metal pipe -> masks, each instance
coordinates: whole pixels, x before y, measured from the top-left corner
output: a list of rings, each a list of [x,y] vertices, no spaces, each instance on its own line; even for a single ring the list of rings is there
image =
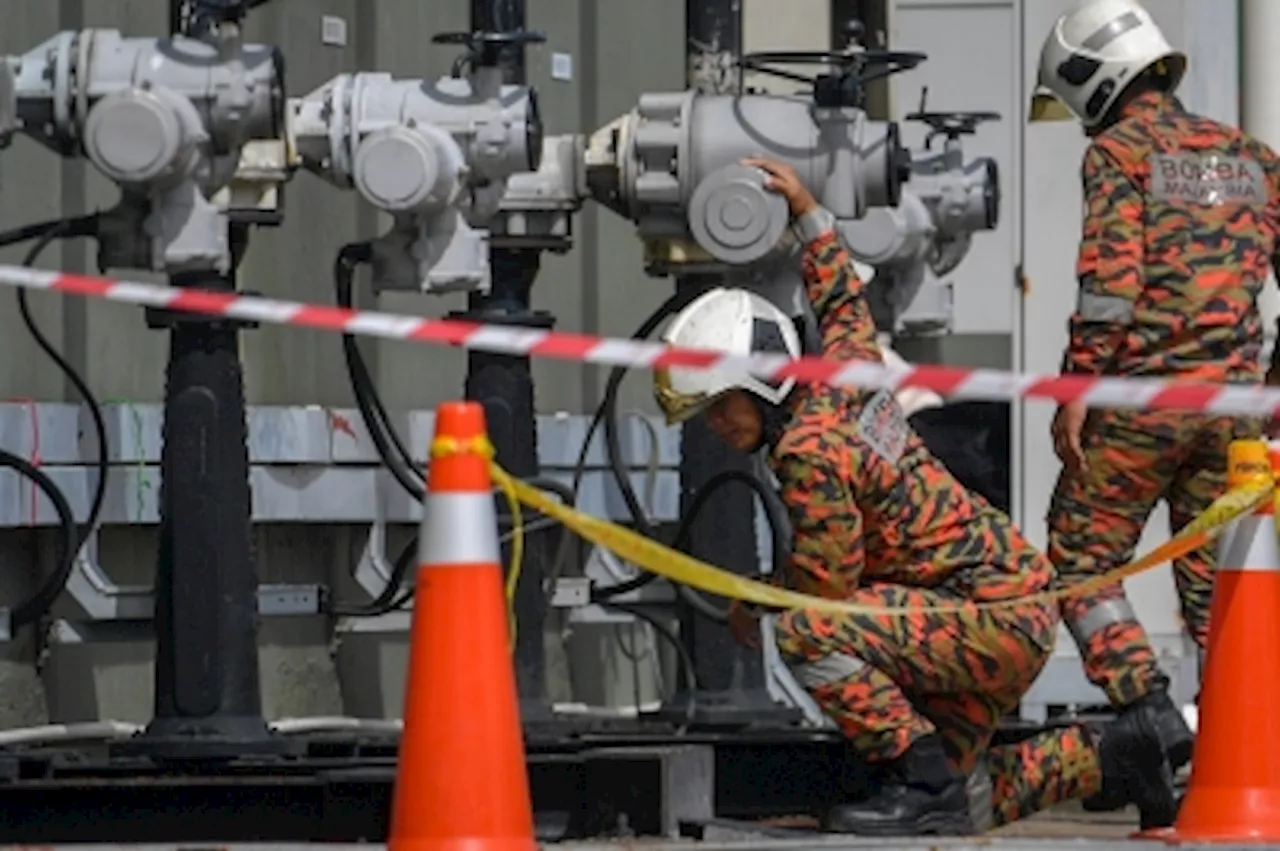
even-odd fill
[[[691,695],[686,686],[670,700],[669,713],[684,713],[693,701],[695,723],[762,723],[782,709],[767,692],[763,653],[742,648],[734,642],[727,628],[696,613],[687,603],[680,602],[681,637],[692,658],[698,691]],[[686,0],[686,35],[687,85],[706,94],[739,93],[741,85],[737,64],[742,52],[742,0]],[[707,498],[696,520],[691,525],[688,538],[690,555],[736,572],[748,574],[758,573],[760,558],[755,527],[754,494],[744,487],[721,487]],[[750,457],[727,446],[698,419],[683,425],[680,476],[681,511],[686,512],[702,485],[729,469],[753,474]],[[677,280],[677,289],[702,289],[722,283],[717,277],[683,276]]]
[[[271,733],[262,711],[258,650],[257,572],[254,556],[243,375],[238,343],[239,324],[215,318],[150,310],[147,324],[171,332],[164,401],[159,542],[156,571],[154,625],[156,640],[154,716],[142,735],[112,747],[117,753],[142,755],[164,761],[223,761],[254,753],[280,752],[293,746]],[[248,226],[232,226],[233,271],[226,276],[211,272],[189,272],[170,276],[170,286],[235,291],[236,272],[248,241]],[[170,21],[175,30],[182,24],[183,3],[170,3]]]
[[[515,475],[525,479],[539,474],[533,380],[530,359],[471,351],[464,393],[467,399],[482,403],[498,462]],[[517,628],[515,658],[518,689],[525,721],[549,719],[552,709],[547,697],[543,637],[547,601],[543,590],[550,537],[546,533],[530,534],[524,549],[524,561],[514,601]],[[467,311],[455,316],[471,321],[536,328],[551,328],[555,317],[531,307],[531,292],[541,264],[538,250],[491,249],[492,284],[489,294],[469,297]],[[526,28],[526,0],[471,0],[471,31],[518,33]],[[495,54],[506,84],[523,85],[527,80],[524,45],[518,43],[504,46]],[[504,546],[503,563],[510,557]]]
[[[159,543],[156,571],[154,625],[156,640],[154,716],[143,735],[114,746],[116,751],[171,761],[221,760],[284,749],[288,741],[272,735],[262,712],[258,652],[257,574],[253,547],[243,374],[238,351],[238,326],[192,315],[181,318],[152,310],[148,324],[171,329],[164,404]],[[234,291],[234,277],[207,273],[172,275],[171,286]]]

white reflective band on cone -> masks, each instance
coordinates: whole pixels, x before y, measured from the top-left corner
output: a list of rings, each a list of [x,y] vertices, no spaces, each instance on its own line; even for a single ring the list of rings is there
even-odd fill
[[[419,566],[466,564],[500,564],[500,556],[493,496],[489,493],[428,493],[424,500],[424,515],[419,534]]]
[[[1217,557],[1217,570],[1221,572],[1269,572],[1280,571],[1280,548],[1278,544],[1274,517],[1267,515],[1252,515],[1237,519],[1220,541]]]

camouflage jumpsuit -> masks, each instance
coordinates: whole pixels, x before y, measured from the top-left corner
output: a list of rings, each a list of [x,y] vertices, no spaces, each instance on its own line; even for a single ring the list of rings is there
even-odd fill
[[[1062,371],[1069,373],[1141,376],[1170,375],[1204,381],[1258,383],[1262,332],[1256,301],[1266,279],[1276,242],[1278,165],[1274,152],[1240,131],[1189,113],[1170,95],[1150,91],[1131,102],[1120,120],[1097,136],[1083,158],[1082,177],[1086,209],[1077,269],[1080,291]],[[1049,553],[1061,581],[1070,583],[1129,561],[1154,504],[1163,497],[1169,504],[1171,529],[1178,530],[1224,492],[1226,449],[1232,438],[1258,435],[1259,421],[1177,412],[1106,411],[1091,411],[1081,438],[1086,467],[1079,473],[1061,472],[1048,513]],[[1120,584],[1103,594],[1066,600],[1061,612],[1081,652],[1088,678],[1104,690],[1113,705],[1125,706],[1168,684]],[[1204,649],[1212,584],[1212,550],[1206,547],[1173,563],[1183,619],[1193,639]]]
[[[834,616],[801,610],[780,614],[776,632],[780,653],[812,697],[869,762],[896,759],[922,736],[939,733],[954,769],[969,774],[985,755],[993,786],[995,822],[1003,823],[1065,799],[1093,794],[1102,784],[1095,734],[1080,726],[1057,730],[1014,745],[988,749],[1000,718],[1015,709],[1052,651],[1058,625],[1057,606],[1039,601],[979,612],[973,602],[1007,600],[1044,591],[1052,581],[1051,563],[1024,540],[1007,516],[961,487],[912,432],[891,393],[815,386],[799,388],[788,401],[790,418],[769,459],[793,521],[795,541],[786,582],[801,591],[875,606],[968,606],[955,613],[923,613],[912,616]],[[826,357],[880,361],[873,321],[849,257],[829,228],[806,244],[804,270],[809,297],[819,321]]]

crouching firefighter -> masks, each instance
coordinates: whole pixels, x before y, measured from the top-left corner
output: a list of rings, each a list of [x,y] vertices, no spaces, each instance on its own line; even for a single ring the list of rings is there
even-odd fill
[[[1148,827],[1171,824],[1176,811],[1172,775],[1149,713],[1133,712],[1104,729],[1077,724],[1007,746],[989,747],[1000,718],[1016,709],[1053,649],[1059,621],[1056,603],[1033,599],[1051,585],[1054,569],[1001,512],[960,485],[911,430],[892,392],[767,382],[725,366],[711,371],[656,370],[654,395],[671,423],[702,414],[713,431],[741,452],[764,450],[792,519],[794,544],[785,581],[800,592],[862,604],[919,609],[910,616],[833,615],[797,609],[778,614],[775,632],[778,648],[795,676],[865,761],[878,766],[887,779],[870,798],[833,807],[824,818],[824,830],[868,835],[968,834],[1017,819],[1063,800],[1095,794],[1103,789],[1138,806]],[[872,316],[850,257],[837,238],[830,213],[819,206],[791,168],[773,162],[750,160],[767,174],[768,187],[786,197],[803,250],[803,275],[827,359],[881,361]],[[664,335],[668,344],[747,355],[764,352],[801,355],[800,335],[787,315],[759,295],[717,288],[696,299],[675,318]],[[969,774],[985,761],[993,800],[987,824],[974,824],[966,789]],[[732,608],[730,627],[741,642],[758,635],[758,612],[740,604]],[[975,604],[1002,601],[1007,605],[980,610]]]
[[[1280,163],[1271,149],[1237,129],[1187,111],[1174,94],[1186,70],[1187,56],[1170,45],[1148,11],[1136,0],[1092,0],[1057,18],[1042,48],[1032,120],[1076,119],[1090,140],[1081,167],[1084,214],[1077,266],[1079,289],[1062,366],[1064,374],[1159,377],[1245,385],[1261,383],[1262,324],[1257,302],[1272,264],[1280,228]],[[1104,572],[1131,559],[1155,503],[1165,499],[1175,533],[1225,492],[1227,447],[1234,439],[1258,436],[1263,425],[1257,419],[1175,411],[1087,411],[1082,401],[1060,407],[1051,434],[1063,467],[1048,510],[1048,552],[1065,584]],[[1165,750],[1175,771],[1192,758],[1193,734],[1168,693],[1169,680],[1119,583],[1097,594],[1065,600],[1062,615],[1080,651],[1087,676],[1120,712],[1142,705],[1156,709]],[[1208,636],[1214,553],[1208,545],[1172,563],[1184,624],[1203,653]],[[1119,808],[1124,801],[1098,796],[1084,803],[1091,810]]]

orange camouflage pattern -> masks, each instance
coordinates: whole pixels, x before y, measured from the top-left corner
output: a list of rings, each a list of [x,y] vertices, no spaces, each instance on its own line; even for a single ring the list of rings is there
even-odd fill
[[[1052,564],[1025,540],[1006,515],[960,485],[910,428],[891,393],[824,386],[797,388],[789,402],[791,418],[768,459],[793,522],[794,545],[784,582],[803,592],[872,605],[925,607],[1013,599],[1043,591],[1052,584]],[[780,614],[775,633],[780,653],[818,704],[869,762],[891,760],[903,754],[918,737],[937,731],[956,770],[969,772],[988,750],[1001,716],[1014,710],[1053,650],[1060,615],[1053,603],[1032,602],[995,610],[968,609],[911,616],[833,616],[803,610]],[[1083,730],[1072,727],[990,752],[987,765],[994,779],[996,820],[1008,821],[1061,800],[1093,794],[1102,782],[1095,744]],[[807,293],[817,318],[826,357],[881,361],[874,322],[850,257],[830,229],[806,245],[803,264]]]
[[[1096,136],[1083,159],[1084,222],[1078,258],[1079,302],[1070,322],[1063,372],[1114,375],[1158,375],[1217,382],[1258,383],[1263,324],[1256,304],[1276,252],[1280,205],[1280,158],[1264,144],[1238,130],[1186,111],[1174,96],[1150,91],[1128,104],[1119,121]],[[1150,512],[1160,498],[1168,502],[1174,533],[1225,491],[1225,449],[1232,438],[1260,435],[1260,421],[1170,412],[1092,412],[1082,438],[1087,463],[1080,473],[1061,472],[1048,511],[1049,553],[1062,582],[1071,583],[1120,565],[1131,557]],[[1118,585],[1092,598],[1072,598],[1063,603],[1063,616],[1072,626],[1089,679],[1104,690],[1114,705],[1125,705],[1164,683],[1146,633],[1126,608],[1111,606],[1112,618],[1089,616],[1124,600]],[[1174,562],[1183,620],[1198,645],[1205,646],[1214,554],[1206,548]]]
[[[1261,321],[1256,301],[1266,281],[1276,247],[1280,207],[1280,160],[1268,146],[1236,129],[1186,111],[1174,96],[1149,91],[1129,104],[1122,119],[1095,137],[1083,159],[1081,174],[1085,201],[1084,220],[1077,264],[1081,300],[1069,323],[1070,340],[1064,360],[1065,372],[1124,375],[1174,375],[1202,381],[1254,382],[1260,379]]]
[[[789,401],[791,418],[768,458],[792,517],[795,535],[789,578],[798,591],[843,599],[863,582],[875,580],[946,589],[975,600],[1004,600],[1036,593],[1050,586],[1053,566],[1025,540],[1006,515],[960,485],[910,428],[892,393],[823,386],[797,388]],[[808,295],[817,316],[826,358],[881,360],[871,315],[849,255],[830,231],[807,245],[804,269]]]
[[[1014,711],[1046,662],[1055,644],[1058,618],[1051,604],[981,610],[953,592],[873,582],[855,590],[847,599],[861,605],[896,607],[960,607],[956,613],[903,616],[841,615],[795,610],[780,614],[776,627],[780,655],[794,671],[843,655],[854,659],[844,677],[807,685],[808,693],[869,763],[892,759],[904,753],[917,738],[937,732],[954,770],[967,774],[977,769],[984,755],[993,790],[993,815],[997,824],[1007,823],[1065,800],[1090,796],[1102,786],[1095,734],[1077,725],[1049,731],[1018,743],[991,748],[991,741],[1003,716]]]
[[[1141,412],[1092,411],[1081,438],[1086,464],[1078,474],[1062,470],[1049,507],[1048,555],[1058,566],[1058,582],[1068,586],[1131,561],[1151,512],[1162,497],[1168,502],[1170,534],[1175,534],[1226,491],[1226,461],[1228,445],[1235,439],[1260,437],[1261,421],[1250,418],[1217,417],[1165,411]],[[1144,628],[1134,619],[1117,619],[1094,631],[1086,629],[1078,642],[1087,677],[1106,693],[1111,704],[1124,707],[1165,682]],[[1214,563],[1213,544],[1172,561],[1184,627],[1200,648],[1206,648]],[[1117,584],[1097,593],[1063,599],[1062,615],[1069,622],[1084,623],[1099,604],[1125,599],[1123,585]]]

